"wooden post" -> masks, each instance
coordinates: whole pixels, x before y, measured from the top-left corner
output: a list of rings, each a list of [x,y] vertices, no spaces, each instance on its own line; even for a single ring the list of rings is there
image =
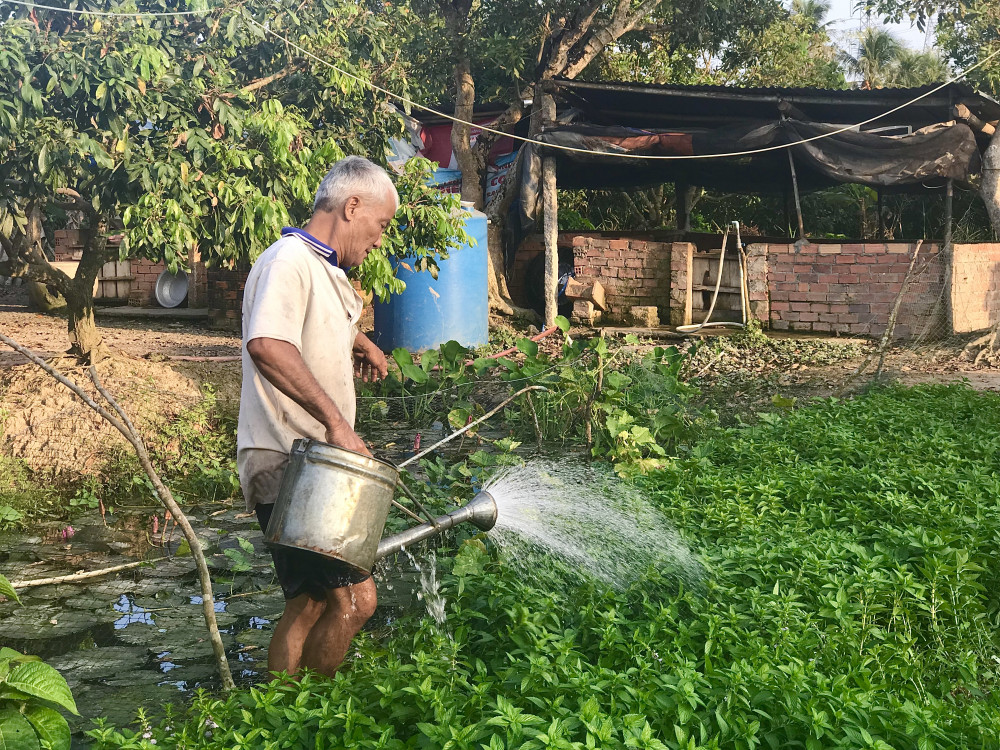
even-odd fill
[[[676,225],[677,230],[687,232],[691,230],[690,217],[691,210],[689,198],[690,196],[690,186],[682,182],[674,182],[675,194],[675,203]]]
[[[545,262],[544,281],[545,296],[544,315],[544,328],[552,328],[558,313],[558,209],[556,166],[555,157],[545,156],[542,161],[542,195],[544,222],[543,227]],[[542,118],[544,127],[550,125],[555,121],[555,104],[551,94],[545,93],[542,102]]]
[[[797,215],[798,227],[798,240],[805,240],[804,225],[798,184],[793,155],[790,148],[787,152],[790,166],[795,206]]]
[[[877,222],[878,230],[878,239],[885,240],[887,235],[884,213],[883,193],[880,189],[876,191],[877,197],[877,206],[878,218]]]
[[[944,264],[944,282],[943,297],[945,301],[945,312],[946,322],[950,333],[954,331],[954,310],[952,302],[953,267],[953,181],[950,177],[946,182],[945,205],[945,222],[942,252]]]

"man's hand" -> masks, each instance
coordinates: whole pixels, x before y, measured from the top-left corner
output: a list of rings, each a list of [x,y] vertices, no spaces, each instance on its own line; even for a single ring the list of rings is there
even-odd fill
[[[326,431],[326,442],[341,448],[365,455],[372,456],[371,452],[360,437],[345,422],[341,425],[336,427],[328,427]]]
[[[388,364],[386,358],[380,349],[376,346],[363,334],[359,333],[356,338],[353,349],[354,359],[354,374],[365,382],[373,382],[383,380],[388,374]]]

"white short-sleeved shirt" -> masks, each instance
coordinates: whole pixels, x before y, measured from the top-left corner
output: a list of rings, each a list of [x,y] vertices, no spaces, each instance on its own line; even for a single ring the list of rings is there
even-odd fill
[[[322,257],[297,236],[288,234],[271,245],[255,262],[246,281],[243,306],[242,386],[238,426],[238,465],[241,477],[245,474],[250,452],[257,450],[269,450],[287,454],[296,438],[325,439],[325,427],[262,376],[247,352],[247,343],[255,338],[269,338],[289,342],[299,349],[308,368],[353,428],[356,408],[352,351],[363,303],[343,270]]]

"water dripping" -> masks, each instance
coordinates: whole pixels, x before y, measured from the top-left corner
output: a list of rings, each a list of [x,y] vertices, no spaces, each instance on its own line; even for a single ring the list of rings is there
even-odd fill
[[[435,553],[431,551],[423,565],[419,563],[416,558],[405,548],[403,551],[419,574],[421,591],[417,593],[417,599],[423,602],[428,613],[440,628],[444,627],[446,620],[446,601],[440,590],[440,583],[437,578],[436,559]]]

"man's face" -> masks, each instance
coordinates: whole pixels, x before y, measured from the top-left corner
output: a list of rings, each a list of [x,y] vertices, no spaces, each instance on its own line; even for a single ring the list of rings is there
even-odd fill
[[[395,212],[395,201],[388,191],[381,201],[365,200],[355,197],[350,198],[345,206],[345,217],[348,221],[346,229],[346,236],[342,238],[339,249],[341,266],[348,267],[360,266],[371,250],[381,246],[383,233],[393,219]]]

